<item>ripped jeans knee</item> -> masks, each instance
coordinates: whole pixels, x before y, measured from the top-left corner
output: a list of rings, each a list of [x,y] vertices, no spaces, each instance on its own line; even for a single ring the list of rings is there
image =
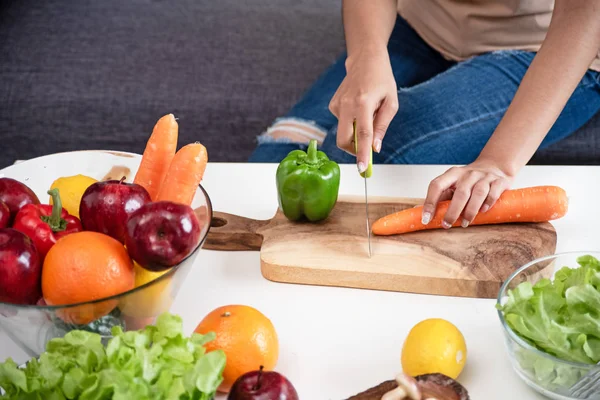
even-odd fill
[[[318,125],[313,121],[292,117],[282,117],[277,119],[270,127],[257,138],[259,145],[266,143],[285,143],[308,144],[313,139],[317,140],[318,146],[322,145],[327,135],[327,131]]]
[[[249,162],[261,162],[266,163],[279,162],[293,150],[306,150],[311,139],[317,140],[319,150],[325,152],[331,160],[341,163],[351,163],[355,162],[355,157],[338,148],[336,144],[337,134],[337,124],[332,129],[327,130],[310,120],[291,117],[283,117],[278,119],[263,133],[258,138],[258,145],[249,158]]]

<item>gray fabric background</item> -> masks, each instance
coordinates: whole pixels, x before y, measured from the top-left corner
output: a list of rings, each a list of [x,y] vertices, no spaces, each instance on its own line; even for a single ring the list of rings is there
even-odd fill
[[[0,0],[0,169],[18,159],[25,159],[50,153],[81,149],[108,149],[141,152],[156,120],[163,114],[173,112],[180,120],[180,144],[199,140],[208,147],[210,161],[245,161],[255,145],[255,138],[279,115],[285,112],[328,65],[334,61],[344,47],[339,0],[170,0]],[[600,115],[583,131],[537,156],[535,163],[600,164]]]

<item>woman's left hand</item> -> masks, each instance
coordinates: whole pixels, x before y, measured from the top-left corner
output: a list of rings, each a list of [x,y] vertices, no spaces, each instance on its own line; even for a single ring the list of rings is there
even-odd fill
[[[422,223],[427,225],[435,214],[438,202],[451,199],[449,207],[442,221],[442,226],[448,229],[461,217],[461,225],[466,228],[475,218],[479,212],[485,212],[493,206],[503,192],[510,187],[513,178],[492,162],[479,160],[465,166],[452,168],[436,178],[430,183],[423,208]]]

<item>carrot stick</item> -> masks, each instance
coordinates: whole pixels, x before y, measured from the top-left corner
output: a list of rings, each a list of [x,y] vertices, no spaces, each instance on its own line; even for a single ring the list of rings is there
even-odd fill
[[[148,191],[152,200],[156,200],[160,188],[176,151],[178,138],[178,125],[172,113],[160,118],[154,127],[151,135],[146,145],[138,170],[134,179],[134,183],[141,185]]]
[[[208,160],[206,148],[201,143],[192,143],[183,147],[175,154],[157,197],[157,201],[170,201],[187,205],[191,205],[193,199],[197,189],[202,179]]]
[[[486,213],[479,213],[470,225],[477,225],[524,222],[545,222],[563,217],[568,209],[568,199],[566,193],[562,188],[555,186],[539,186],[505,191],[494,205]],[[439,202],[435,215],[428,225],[421,224],[422,206],[407,209],[384,216],[373,224],[372,231],[375,235],[391,235],[426,230],[442,228],[442,221],[449,206],[450,200]],[[460,217],[452,226],[460,226],[461,221]]]

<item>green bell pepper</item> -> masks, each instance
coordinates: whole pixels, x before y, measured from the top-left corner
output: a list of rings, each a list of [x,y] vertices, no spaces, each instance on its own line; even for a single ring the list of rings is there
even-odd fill
[[[317,140],[311,140],[308,147],[307,152],[300,150],[291,151],[281,162],[277,168],[276,177],[279,205],[285,216],[289,219],[295,221],[305,217],[312,222],[319,221],[327,218],[337,201],[340,181],[340,169],[337,163],[331,161],[325,153],[317,150]]]

